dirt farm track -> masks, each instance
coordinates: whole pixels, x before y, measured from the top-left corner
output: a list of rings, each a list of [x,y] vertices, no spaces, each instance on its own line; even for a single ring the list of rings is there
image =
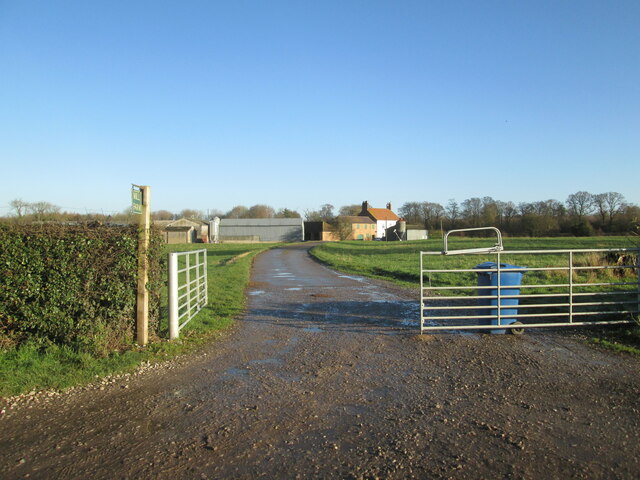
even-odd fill
[[[376,282],[335,273],[310,259],[306,246],[292,246],[263,253],[255,260],[247,312],[229,333],[200,353],[103,384],[57,396],[38,395],[37,401],[0,404],[0,478],[121,479],[314,478],[419,478],[636,479],[640,477],[640,360],[630,356],[601,351],[582,342],[582,332],[528,330],[524,335],[452,334],[418,335],[419,302],[415,294]]]

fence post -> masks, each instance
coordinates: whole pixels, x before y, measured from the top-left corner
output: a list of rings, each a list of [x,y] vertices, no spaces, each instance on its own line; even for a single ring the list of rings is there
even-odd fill
[[[169,335],[170,339],[175,339],[179,337],[178,312],[178,255],[175,253],[169,253],[168,266],[168,296],[169,318]]]
[[[147,288],[148,276],[148,258],[150,219],[150,186],[139,186],[142,193],[142,211],[139,222],[138,259],[136,319],[137,343],[142,346],[146,346],[148,342],[148,325],[149,297]]]
[[[638,280],[637,289],[637,305],[636,322],[640,321],[640,250],[636,251],[636,262],[637,282]]]
[[[420,333],[423,334],[424,322],[424,282],[423,277],[424,273],[423,258],[423,254],[424,253],[420,252]]]
[[[569,323],[573,323],[573,311],[574,303],[573,305],[574,297],[574,284],[573,286],[574,278],[573,280],[574,272],[574,257],[573,252],[569,252],[569,277],[568,281],[569,291]]]

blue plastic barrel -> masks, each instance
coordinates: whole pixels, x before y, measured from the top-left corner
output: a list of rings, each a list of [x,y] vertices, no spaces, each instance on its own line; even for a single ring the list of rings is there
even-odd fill
[[[518,308],[504,308],[504,306],[516,306],[520,303],[518,298],[502,298],[503,296],[520,295],[520,288],[504,288],[505,286],[510,287],[519,287],[522,281],[523,271],[508,272],[511,269],[521,269],[526,267],[500,263],[500,284],[501,288],[500,309],[500,325],[510,325],[518,319],[508,316],[517,314]],[[477,282],[478,287],[498,287],[498,271],[483,271],[481,270],[497,269],[498,264],[494,262],[485,262],[475,266],[474,269],[480,270],[477,273],[478,277]],[[494,318],[486,319],[481,319],[481,324],[486,325],[498,325],[498,308],[492,309],[480,309],[479,313],[482,315],[492,315]],[[484,288],[478,289],[478,296],[497,297],[498,293],[498,289]],[[477,302],[482,306],[498,306],[498,298],[482,298]],[[501,334],[505,334],[505,329],[491,330],[491,333]]]

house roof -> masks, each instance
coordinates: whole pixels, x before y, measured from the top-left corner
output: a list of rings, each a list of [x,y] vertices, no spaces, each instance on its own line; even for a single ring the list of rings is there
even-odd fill
[[[173,223],[175,221],[173,220],[153,220],[153,224],[157,226],[164,227]]]
[[[370,217],[362,216],[339,216],[338,219],[346,221],[353,224],[359,223],[362,224],[375,224],[375,220],[374,222]]]
[[[219,224],[223,227],[232,226],[256,226],[271,227],[292,226],[301,227],[304,221],[300,218],[278,218],[256,219],[232,219],[226,218],[221,220]]]
[[[400,219],[395,213],[388,209],[384,208],[368,208],[368,213],[376,220],[394,220],[396,221]]]
[[[165,226],[164,229],[166,231],[182,231],[187,232],[194,229],[194,227],[193,226],[181,225],[176,226],[170,225],[169,226]]]
[[[194,228],[199,228],[204,225],[208,223],[200,220],[189,219],[185,218],[181,218],[177,220],[163,221],[165,220],[158,221],[154,221],[155,225],[160,227],[165,230],[173,229],[171,230]]]

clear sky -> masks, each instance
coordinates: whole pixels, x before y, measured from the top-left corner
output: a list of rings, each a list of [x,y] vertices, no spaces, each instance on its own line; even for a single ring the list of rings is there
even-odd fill
[[[362,0],[280,1],[0,0],[0,214],[7,214],[10,200],[48,201],[68,211],[111,213],[129,207],[131,183],[152,185],[152,210],[219,209],[261,203],[305,212],[328,202],[336,207],[368,201],[375,207],[412,201],[441,202],[488,196],[504,201],[564,200],[577,191],[622,193],[629,202],[640,204],[640,1],[541,0],[523,1]]]

